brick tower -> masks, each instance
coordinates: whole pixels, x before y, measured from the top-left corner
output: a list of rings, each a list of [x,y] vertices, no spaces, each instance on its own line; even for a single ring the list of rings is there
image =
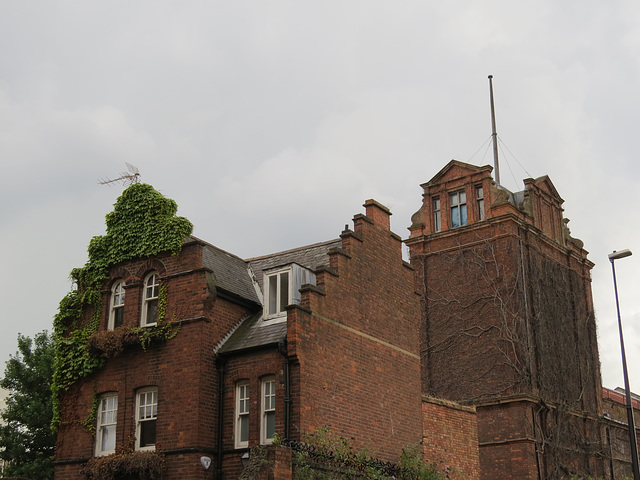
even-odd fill
[[[524,180],[525,190],[513,193],[496,184],[491,177],[492,166],[478,167],[453,160],[428,182],[421,185],[424,190],[422,207],[413,215],[407,244],[416,273],[417,288],[423,295],[423,324],[421,348],[423,394],[473,405],[477,407],[481,470],[482,479],[536,479],[559,478],[570,473],[602,476],[602,466],[597,459],[604,449],[598,420],[601,409],[601,386],[595,322],[592,303],[590,273],[593,263],[588,260],[582,242],[571,237],[562,212],[563,201],[548,177]]]

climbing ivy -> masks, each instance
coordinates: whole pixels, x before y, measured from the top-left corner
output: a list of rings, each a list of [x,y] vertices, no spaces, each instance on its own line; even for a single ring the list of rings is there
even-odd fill
[[[96,427],[97,415],[101,400],[99,395],[94,391],[93,400],[91,409],[89,413],[86,418],[82,421],[80,423],[85,429],[95,436],[96,432]]]
[[[88,260],[84,267],[73,269],[70,276],[76,287],[60,301],[59,310],[54,320],[55,365],[52,388],[54,411],[53,427],[56,428],[60,420],[59,394],[68,389],[78,380],[91,374],[104,364],[105,357],[88,348],[88,342],[98,329],[101,312],[101,290],[108,278],[109,268],[123,261],[151,256],[163,252],[179,253],[185,237],[191,234],[193,226],[186,218],[177,216],[177,203],[165,197],[151,186],[144,184],[133,184],[124,191],[114,205],[114,210],[106,215],[106,235],[93,237],[88,246]],[[140,332],[140,341],[144,348],[159,335],[168,340],[178,332],[160,321],[158,327],[147,332]],[[162,318],[166,309],[166,288],[163,295]]]

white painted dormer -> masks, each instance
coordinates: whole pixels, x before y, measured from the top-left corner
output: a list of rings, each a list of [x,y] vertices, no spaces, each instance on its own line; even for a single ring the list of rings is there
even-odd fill
[[[316,279],[315,275],[312,271],[297,264],[291,264],[284,267],[272,269],[264,272],[263,287],[264,285],[264,312],[263,316],[264,320],[286,319],[286,306],[292,304],[300,304],[301,300],[300,287],[305,284],[316,284]]]

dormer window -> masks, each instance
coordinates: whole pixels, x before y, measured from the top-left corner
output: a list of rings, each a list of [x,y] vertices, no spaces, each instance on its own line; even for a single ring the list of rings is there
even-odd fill
[[[300,287],[305,284],[310,284],[315,285],[315,275],[311,270],[294,263],[285,267],[281,267],[264,273],[263,281],[264,295],[264,310],[263,317],[265,320],[280,319],[286,319],[286,307],[291,304],[300,304],[301,300]]]
[[[144,282],[143,300],[141,326],[155,325],[157,322],[158,312],[159,280],[158,273],[154,272],[147,276]]]
[[[449,194],[450,216],[451,228],[463,226],[467,224],[467,215],[466,194],[464,190],[460,190],[460,191]]]
[[[285,315],[285,307],[291,303],[291,280],[290,269],[267,275],[265,279],[265,284],[266,292],[265,296],[266,300],[266,318],[273,318]]]
[[[112,286],[109,318],[108,325],[108,329],[112,330],[123,325],[125,296],[125,281],[118,281]]]

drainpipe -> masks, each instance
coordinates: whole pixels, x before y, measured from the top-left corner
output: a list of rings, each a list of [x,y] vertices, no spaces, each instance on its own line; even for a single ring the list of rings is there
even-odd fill
[[[284,358],[283,365],[283,369],[285,380],[285,385],[284,404],[285,408],[284,429],[284,440],[290,440],[290,420],[292,401],[290,391],[290,366],[291,362],[288,356],[287,351],[286,338],[283,337],[278,343],[278,350]]]
[[[538,480],[542,479],[540,460],[540,453],[536,429],[536,416],[535,407],[533,406],[531,407],[532,417],[533,433],[535,454],[536,462],[537,474]]]
[[[222,480],[223,447],[223,431],[224,409],[225,378],[226,366],[226,359],[218,356],[216,359],[216,365],[218,373],[218,414],[217,437],[217,457],[216,480]]]
[[[611,419],[608,413],[604,413],[603,417],[607,422],[605,429],[606,433],[606,438],[609,451],[609,464],[610,476],[611,480],[615,479],[614,473],[613,454],[609,424]]]

